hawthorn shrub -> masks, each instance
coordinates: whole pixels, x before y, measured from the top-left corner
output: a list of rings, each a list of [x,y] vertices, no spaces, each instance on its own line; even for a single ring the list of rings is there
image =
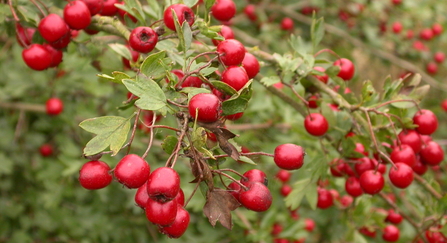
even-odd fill
[[[0,213],[2,220],[0,242],[384,242],[447,242],[446,170],[444,160],[446,104],[443,99],[447,87],[441,80],[444,74],[445,4],[426,1],[310,1],[306,2],[210,0],[158,1],[117,0],[31,1],[12,0],[1,3],[0,98],[1,115]]]

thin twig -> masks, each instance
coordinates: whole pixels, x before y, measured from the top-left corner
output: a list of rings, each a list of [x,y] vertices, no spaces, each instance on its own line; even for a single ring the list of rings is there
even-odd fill
[[[142,157],[144,159],[146,158],[152,146],[154,136],[153,127],[149,128],[150,130],[150,137],[149,142],[147,148]],[[152,124],[155,124],[156,120],[156,116],[154,113],[153,117]]]
[[[442,199],[443,196],[438,192],[423,178],[415,173],[414,172],[414,177],[416,180],[418,182],[423,186],[438,200]]]
[[[132,131],[128,144],[129,144],[126,154],[129,154],[130,153],[131,145],[135,136],[135,134],[137,126],[141,112],[141,109],[138,108],[137,110],[135,119],[134,124],[132,130]]]

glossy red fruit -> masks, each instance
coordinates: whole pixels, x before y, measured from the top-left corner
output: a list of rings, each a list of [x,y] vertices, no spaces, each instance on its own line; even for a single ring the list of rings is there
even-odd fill
[[[396,146],[393,150],[390,155],[390,159],[395,163],[401,162],[406,164],[411,167],[413,167],[416,161],[416,156],[413,150],[410,146],[405,144],[401,144],[400,146]]]
[[[51,62],[50,67],[56,67],[62,62],[63,56],[63,52],[60,50],[54,48],[50,45],[48,44],[44,44],[43,47],[50,53],[51,57]]]
[[[280,24],[282,30],[290,31],[293,30],[294,26],[294,23],[292,19],[288,17],[286,17],[282,19],[281,24],[281,26]]]
[[[39,151],[42,157],[48,157],[52,155],[53,153],[53,146],[50,144],[44,144],[40,146]]]
[[[195,87],[200,88],[202,86],[203,82],[199,77],[195,76],[188,76],[180,86],[180,88],[191,87]]]
[[[377,171],[373,170],[369,170],[367,171],[366,171],[361,175],[359,180],[360,184],[360,185],[365,193],[373,195],[378,193],[383,189],[385,182],[383,177],[381,173]]]
[[[110,184],[112,180],[112,176],[109,174],[110,168],[105,162],[101,161],[89,161],[83,165],[79,172],[79,179],[81,186],[87,189],[92,190],[104,188]]]
[[[51,98],[47,100],[46,105],[46,113],[53,116],[58,115],[63,111],[63,101],[58,98]]]
[[[313,231],[315,227],[315,223],[314,220],[310,219],[311,218],[306,218],[304,224],[305,222],[305,230],[309,232],[312,232]]]
[[[220,106],[222,105],[220,99],[216,95],[208,93],[201,93],[194,96],[190,99],[188,107],[190,115],[194,118],[201,122],[208,123],[214,122],[218,120],[220,116],[222,111]]]
[[[186,21],[191,27],[195,21],[194,17],[195,17],[194,13],[191,8],[183,4],[174,4],[166,8],[163,19],[166,26],[170,29],[175,31],[176,30],[175,26],[174,19],[172,12],[172,10],[176,13],[180,26]]]
[[[428,169],[428,167],[425,163],[424,164],[421,160],[419,155],[416,160],[416,162],[414,166],[412,168],[415,173],[419,175],[424,175]]]
[[[331,174],[335,177],[341,177],[343,176],[345,171],[344,170],[345,164],[343,160],[339,158],[335,158],[337,159],[333,159],[330,163],[330,170]]]
[[[244,12],[247,17],[252,21],[256,21],[257,20],[257,16],[256,9],[255,5],[251,4],[249,4],[244,8]]]
[[[226,119],[229,120],[234,121],[240,119],[243,115],[245,113],[241,112],[239,113],[237,113],[230,115],[225,116]]]
[[[149,198],[147,191],[147,183],[144,183],[143,185],[138,188],[135,194],[134,199],[135,203],[140,207],[144,209],[146,207],[147,201]]]
[[[229,39],[223,41],[219,43],[217,47],[217,51],[220,55],[220,59],[224,65],[229,66],[236,65],[240,65],[242,62],[245,56],[245,48],[242,43],[234,39]]]
[[[234,39],[234,33],[232,29],[228,26],[226,25],[222,25],[221,29],[218,33],[218,35],[222,36],[225,40],[230,39]],[[216,46],[221,42],[220,40],[212,39],[212,43]]]
[[[292,187],[290,185],[286,184],[284,184],[280,189],[280,191],[281,195],[285,197],[289,195],[292,190]]]
[[[354,199],[349,195],[343,195],[340,199],[340,203],[343,207],[347,208],[348,207],[352,204]]]
[[[82,0],[80,1],[84,2],[87,6],[91,15],[92,16],[97,14],[102,10],[104,3],[104,1],[102,0]]]
[[[152,29],[153,28],[140,26],[132,30],[129,37],[129,44],[132,49],[141,53],[148,53],[152,51],[155,47],[158,41],[158,37],[157,33]]]
[[[323,73],[323,75],[316,75],[314,76],[322,82],[326,84],[328,83],[329,76],[325,73],[325,68],[319,66],[315,66],[314,69],[315,70]]]
[[[211,8],[211,13],[214,18],[220,21],[228,21],[232,18],[233,18],[236,12],[236,7],[235,3],[231,0],[216,0],[214,4]]]
[[[245,207],[250,210],[258,212],[262,212],[268,210],[272,203],[272,196],[269,190],[263,183],[257,182],[252,182],[247,184],[248,190],[241,189],[239,196],[239,202]]]
[[[44,70],[50,67],[51,66],[52,58],[51,53],[43,46],[39,44],[32,44],[29,48],[23,49],[22,54],[22,58],[26,64],[26,65],[32,69],[39,71]]]
[[[311,96],[307,99],[308,105],[308,107],[313,109],[318,108],[319,98],[317,95],[313,95]]]
[[[430,28],[424,28],[424,30],[423,28],[419,34],[420,39],[425,40],[430,40],[434,37],[433,30]]]
[[[178,205],[177,213],[176,217],[173,223],[169,226],[161,227],[160,230],[162,233],[168,235],[168,237],[173,238],[178,238],[182,236],[187,229],[190,221],[190,216],[188,212],[183,207],[179,206]]]
[[[355,71],[355,69],[354,65],[349,59],[343,58],[336,60],[333,64],[333,65],[338,66],[340,66],[340,70],[337,76],[341,78],[345,81],[351,80],[354,75]]]
[[[431,28],[433,33],[435,36],[440,35],[443,31],[443,27],[442,25],[438,23],[434,23],[432,26],[432,28]]]
[[[394,22],[392,25],[392,31],[397,34],[401,32],[403,28],[403,25],[399,22]]]
[[[256,57],[250,53],[246,52],[244,58],[242,62],[242,66],[245,70],[247,74],[249,79],[251,79],[255,77],[259,72],[260,70],[260,66],[258,61]]]
[[[418,132],[423,135],[430,135],[435,132],[438,126],[438,121],[436,116],[432,111],[424,109],[422,109],[415,114],[413,118],[413,123],[419,126],[414,129]]]
[[[117,180],[122,184],[129,188],[138,188],[142,186],[148,179],[150,172],[150,167],[148,163],[144,159],[139,156],[135,154],[128,154],[121,159],[116,166],[114,170],[114,174]]]
[[[435,62],[439,63],[443,63],[445,59],[445,54],[443,52],[439,52],[439,51],[435,53],[433,58]]]
[[[249,80],[247,73],[243,67],[237,66],[231,66],[222,72],[222,82],[226,83],[237,91],[241,90],[248,82]]]
[[[345,189],[347,193],[353,197],[357,197],[363,194],[363,191],[359,181],[360,180],[355,177],[350,177],[346,180],[345,185]]]
[[[428,165],[433,166],[439,165],[444,159],[444,152],[442,148],[439,144],[434,141],[430,141],[423,145],[423,146],[420,152],[420,155],[421,161]]]
[[[113,16],[117,14],[118,10],[118,8],[114,5],[119,3],[119,0],[103,0],[103,6],[101,12],[100,10],[100,15],[105,16]]]
[[[322,114],[318,113],[312,113],[308,115],[307,115],[304,121],[304,126],[307,132],[312,135],[315,136],[320,136],[324,135],[327,131],[329,127],[329,125],[326,119]]]
[[[16,38],[18,42],[22,47],[26,47],[29,45],[31,45],[33,36],[36,30],[37,29],[33,28],[22,27],[17,21],[16,26]]]
[[[393,209],[390,209],[388,212],[388,214],[386,218],[385,219],[386,222],[389,222],[393,224],[399,224],[401,223],[403,219],[402,214],[401,216],[398,212],[397,214]]]
[[[375,163],[374,165],[370,158],[366,157],[362,157],[362,158],[355,159],[355,163],[354,168],[357,173],[358,176],[360,176],[365,172],[369,170],[374,170],[375,168]]]
[[[361,227],[359,230],[360,233],[371,238],[375,238],[376,236],[376,231],[374,229],[367,227]]]
[[[183,191],[180,187],[180,189],[177,195],[174,200],[176,200],[179,205],[183,207],[185,203],[185,196]]]
[[[318,193],[317,203],[317,207],[321,209],[325,209],[331,207],[333,204],[333,197],[330,191],[326,189],[322,188],[318,188],[317,194]]]
[[[68,3],[67,4],[64,8],[63,14],[65,22],[66,22],[68,26],[72,29],[78,30],[83,29],[90,25],[91,19],[91,15],[90,11],[88,7],[83,1],[77,0],[76,1],[72,1]]]
[[[396,226],[392,225],[387,225],[384,229],[382,235],[382,239],[388,242],[394,242],[398,241],[400,235],[400,231],[399,230]]]
[[[49,43],[53,48],[58,49],[62,49],[66,47],[67,47],[71,40],[71,34],[68,34],[66,35],[60,39],[58,41]]]
[[[153,171],[150,175],[147,181],[147,187],[148,195],[155,200],[162,202],[173,200],[177,195],[180,189],[180,178],[177,172],[173,169],[169,167],[160,167]]]
[[[283,230],[283,227],[280,223],[276,222],[273,225],[271,234],[272,236],[276,236],[280,234]]]
[[[238,183],[233,181],[234,182],[232,182],[228,185],[229,189],[228,192],[237,200],[239,200],[239,195],[241,188],[241,187]]]
[[[291,176],[291,172],[287,171],[289,170],[284,170],[283,169],[279,170],[276,174],[275,177],[283,183],[285,183],[289,181]]]
[[[399,133],[398,137],[401,143],[401,144],[405,144],[409,146],[413,149],[414,153],[418,153],[421,149],[422,146],[422,142],[420,134],[414,130],[404,130]]]
[[[267,186],[268,185],[268,181],[267,176],[264,172],[258,169],[252,169],[247,171],[242,175],[246,178],[241,178],[241,182],[243,183],[250,182],[258,182],[262,183]]]
[[[434,75],[437,73],[438,69],[438,65],[434,62],[429,62],[428,64],[427,62],[426,69],[427,73]]]
[[[53,13],[48,15],[39,22],[38,29],[41,35],[44,39],[50,43],[56,42],[62,39],[67,36],[70,36],[70,30],[68,26],[65,22],[59,15]]]
[[[287,170],[293,170],[301,168],[304,162],[304,158],[305,154],[304,149],[300,146],[293,144],[281,144],[276,147],[274,153],[274,161],[277,166],[282,169]]]
[[[176,200],[169,201],[165,202],[160,202],[153,199],[149,197],[146,204],[145,209],[146,216],[149,221],[155,224],[163,226],[167,226],[171,225],[174,221],[176,217],[177,213],[178,205]]]
[[[402,189],[408,187],[413,181],[414,177],[412,168],[406,164],[402,163],[395,163],[396,167],[392,166],[389,172],[389,177],[392,184],[397,187]]]

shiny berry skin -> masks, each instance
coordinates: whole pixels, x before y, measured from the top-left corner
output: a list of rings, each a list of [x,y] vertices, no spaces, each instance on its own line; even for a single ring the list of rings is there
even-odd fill
[[[272,203],[272,196],[269,190],[263,183],[257,182],[249,182],[247,184],[248,190],[241,189],[239,196],[239,202],[245,207],[250,210],[258,212],[262,212],[268,210]]]
[[[141,53],[148,53],[152,51],[155,47],[158,41],[158,36],[154,30],[152,28],[148,27],[144,27],[140,26],[132,30],[129,37],[129,44],[132,49]]]
[[[176,217],[173,223],[169,226],[161,227],[160,230],[162,233],[168,235],[168,237],[173,238],[178,238],[182,236],[187,229],[190,221],[190,216],[187,210],[180,206],[178,206],[177,213]]]
[[[66,22],[68,26],[72,29],[78,30],[83,29],[90,25],[91,19],[91,15],[90,11],[88,7],[83,1],[78,0],[76,1],[72,1],[68,3],[67,4],[64,8],[63,14],[65,22]]]
[[[58,49],[62,49],[66,47],[67,47],[71,40],[71,33],[69,33],[57,41],[49,43],[53,48]]]
[[[153,223],[158,225],[165,226],[171,225],[174,221],[176,217],[177,214],[178,204],[176,200],[174,200],[166,202],[160,202],[153,199],[149,197],[146,204],[145,209],[146,216],[149,221]]]
[[[342,59],[336,60],[333,64],[333,65],[338,66],[340,66],[340,72],[336,75],[346,81],[350,80],[354,76],[355,68],[353,64],[350,60],[345,58],[340,58]]]
[[[249,80],[247,73],[243,67],[237,66],[231,66],[222,72],[222,82],[226,83],[237,91],[241,90],[248,82]]]
[[[146,206],[147,202],[149,198],[147,191],[147,183],[144,183],[143,185],[138,188],[135,194],[134,199],[135,203],[140,207],[144,209]]]
[[[142,186],[148,179],[150,172],[150,167],[148,163],[143,159],[139,156],[135,154],[128,154],[121,159],[116,166],[114,170],[114,174],[117,180],[122,184],[129,188],[138,188]]]
[[[288,17],[286,17],[282,19],[281,24],[281,26],[280,24],[282,30],[290,31],[293,30],[294,26],[294,23],[292,19]]]
[[[381,173],[377,171],[377,172],[373,170],[370,170],[366,171],[361,175],[359,180],[360,184],[360,185],[365,193],[373,195],[378,193],[383,189],[385,182],[383,177]]]
[[[329,125],[326,119],[322,114],[318,113],[312,113],[308,115],[307,115],[304,121],[304,126],[307,132],[312,135],[315,136],[320,136],[324,135],[327,131],[329,127]]]
[[[173,200],[177,195],[180,189],[180,178],[178,174],[174,169],[167,167],[160,167],[153,171],[150,175],[147,181],[147,187],[148,195],[155,200],[162,202]]]
[[[31,45],[33,36],[36,30],[37,29],[33,28],[22,27],[17,21],[16,26],[16,38],[18,42],[22,47],[26,47],[29,45]]]
[[[260,65],[256,57],[250,53],[246,52],[244,58],[242,62],[242,66],[245,70],[247,74],[249,79],[251,79],[255,77],[259,72],[260,68]]]
[[[405,144],[409,146],[413,149],[414,153],[418,153],[421,149],[422,146],[422,142],[420,134],[414,130],[404,130],[399,133],[398,137],[401,143],[401,144]]]
[[[392,184],[397,187],[403,189],[407,187],[412,183],[414,178],[413,173],[413,169],[409,166],[407,164],[401,163],[395,163],[396,167],[392,166],[389,172],[389,177]]]
[[[82,0],[80,1],[84,2],[87,6],[92,17],[98,13],[102,10],[104,4],[102,0]]]
[[[110,168],[105,162],[99,161],[89,161],[83,165],[79,172],[79,179],[81,186],[86,189],[93,190],[104,188],[110,184],[112,180],[112,176],[109,174]]]
[[[311,96],[307,99],[308,105],[308,107],[313,109],[318,108],[319,98],[317,95],[313,95]]]
[[[236,182],[232,181],[234,182],[231,182],[228,186],[229,190],[227,191],[237,200],[239,200],[239,194],[241,190],[241,186]]]
[[[403,28],[403,25],[399,22],[395,22],[392,24],[392,28],[393,32],[397,34],[401,32]]]
[[[309,232],[312,232],[313,231],[315,227],[315,223],[314,220],[307,218],[305,220],[305,227],[304,229]]]
[[[388,212],[388,214],[386,218],[385,219],[386,222],[389,222],[393,224],[400,224],[402,222],[403,218],[399,213],[397,213],[392,209],[391,208]]]
[[[334,159],[330,162],[330,171],[332,175],[332,176],[337,177],[342,177],[344,174],[344,169],[345,165],[343,160],[338,158]]]
[[[170,29],[175,31],[176,30],[174,20],[174,18],[172,14],[173,9],[176,14],[181,27],[184,21],[186,21],[191,27],[195,21],[194,17],[195,17],[194,13],[191,8],[183,4],[174,4],[170,6],[164,11],[164,15],[163,19],[166,26]]]
[[[400,231],[399,230],[396,226],[392,225],[387,225],[384,229],[382,235],[382,239],[388,242],[394,242],[398,241],[400,235]]]
[[[291,176],[291,172],[287,171],[289,170],[284,170],[283,169],[279,170],[276,174],[275,177],[283,183],[285,183],[289,181]]]
[[[222,36],[225,40],[230,39],[234,39],[234,33],[232,29],[229,26],[223,25],[221,29],[218,33],[218,35]],[[212,43],[216,46],[222,41],[214,39],[212,39]]]
[[[428,169],[428,166],[424,163],[421,161],[420,157],[421,156],[417,157],[416,162],[412,168],[415,173],[419,175],[424,175]]]
[[[185,202],[185,196],[183,191],[180,187],[180,189],[177,195],[174,200],[176,200],[178,205],[183,206],[184,206]]]
[[[44,39],[50,43],[59,41],[60,40],[67,36],[70,36],[70,31],[69,27],[65,22],[59,15],[53,13],[48,15],[39,22],[38,29],[41,35]]]
[[[390,159],[395,163],[401,162],[406,164],[411,167],[415,164],[416,160],[416,156],[413,150],[410,146],[405,144],[401,144],[400,146],[396,146],[393,150],[390,155]]]
[[[266,174],[262,171],[258,169],[252,169],[247,171],[242,175],[246,178],[242,178],[241,181],[242,183],[251,182],[258,182],[262,183],[267,186],[268,184],[268,180]]]
[[[243,115],[245,113],[241,112],[238,112],[240,113],[237,113],[230,115],[225,116],[226,119],[229,120],[234,121],[240,119]]]
[[[56,67],[62,62],[63,56],[63,52],[60,50],[54,48],[50,45],[48,44],[44,44],[43,47],[50,53],[51,57],[51,62],[50,67]]]
[[[207,93],[201,93],[194,96],[190,99],[188,107],[190,114],[195,120],[196,116],[198,121],[206,123],[211,123],[217,121],[222,111],[221,108],[221,101],[216,95]]]
[[[426,69],[427,73],[434,75],[437,73],[438,69],[438,65],[434,62],[429,62],[428,64],[427,62]]]
[[[358,176],[360,176],[366,171],[375,169],[375,163],[374,165],[370,158],[366,157],[362,157],[362,158],[355,159],[355,163],[354,168],[357,173]]]
[[[211,13],[214,18],[220,21],[228,21],[232,18],[233,18],[236,12],[236,6],[233,0],[216,0],[214,4],[211,8]]]
[[[423,135],[430,135],[435,132],[438,126],[438,121],[436,116],[432,111],[424,109],[422,109],[415,114],[413,118],[413,123],[419,126],[414,129],[418,132]]]
[[[199,77],[195,76],[188,76],[183,82],[180,86],[180,88],[191,87],[195,87],[200,88],[202,86],[203,82]]]
[[[224,65],[229,66],[236,65],[240,65],[245,57],[245,52],[246,54],[245,48],[242,43],[234,39],[229,39],[227,40],[221,41],[217,47],[217,51],[220,55],[220,59]]]
[[[445,55],[443,52],[437,52],[435,53],[433,58],[435,62],[439,63],[443,63],[445,59],[446,56]]]
[[[361,227],[359,230],[360,233],[371,238],[375,238],[376,236],[376,231],[367,227]]]
[[[54,115],[52,116],[59,115],[63,110],[63,101],[58,98],[51,98],[47,100],[46,105],[46,113],[49,115]]]
[[[347,193],[353,197],[357,197],[363,194],[363,191],[359,181],[360,180],[355,177],[350,177],[346,180],[345,185],[345,189]]]
[[[277,166],[282,169],[287,170],[295,170],[301,168],[303,164],[304,160],[305,153],[303,148],[300,146],[293,144],[281,144],[276,147],[274,153],[274,161]]]
[[[321,209],[325,209],[331,207],[333,204],[333,197],[330,191],[326,189],[322,188],[318,188],[318,192],[317,207]]]
[[[28,67],[32,68],[31,69],[39,71],[44,70],[50,67],[51,65],[52,60],[52,56],[50,52],[42,45],[38,44],[32,44],[29,48],[23,49],[22,54],[22,58]]]
[[[53,146],[49,144],[44,144],[40,146],[39,151],[42,157],[48,157],[52,155],[53,153]]]
[[[430,141],[423,145],[423,146],[420,152],[420,157],[422,162],[428,165],[433,166],[439,165],[444,159],[444,152],[442,148],[439,144],[434,141]]]
[[[113,16],[118,13],[118,8],[114,5],[119,3],[119,1],[117,0],[104,0],[103,2],[103,6],[100,12],[100,15],[105,16]]]
[[[325,68],[319,66],[315,66],[317,67],[314,67],[314,70],[325,73],[323,74],[324,75],[313,75],[322,82],[326,84],[328,83],[329,76],[326,73],[323,72],[325,72]]]

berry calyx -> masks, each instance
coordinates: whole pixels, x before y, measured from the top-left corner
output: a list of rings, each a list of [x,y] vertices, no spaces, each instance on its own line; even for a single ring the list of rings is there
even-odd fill
[[[79,172],[79,179],[81,186],[89,190],[94,190],[103,188],[109,185],[112,180],[112,176],[109,174],[110,168],[105,162],[101,161],[89,161],[83,165]]]
[[[216,19],[220,21],[228,21],[232,18],[233,18],[236,12],[236,7],[235,3],[231,0],[217,0],[211,8],[211,13],[215,19]]]
[[[22,58],[26,64],[26,65],[32,69],[39,71],[44,70],[50,67],[52,63],[52,58],[51,54],[43,45],[37,44],[33,44],[28,48],[24,49],[22,52]]]
[[[91,15],[90,11],[88,7],[83,1],[78,0],[76,1],[72,1],[67,4],[64,8],[63,14],[64,18],[65,21],[70,28],[76,30],[84,29],[88,26],[90,25],[91,19]]]
[[[251,182],[247,184],[248,190],[241,189],[239,196],[239,202],[245,207],[250,210],[258,212],[262,212],[268,210],[272,203],[272,196],[269,190],[263,183],[257,182]]]
[[[174,4],[170,6],[164,11],[164,15],[163,20],[166,26],[170,29],[175,31],[176,29],[173,16],[172,11],[173,10],[177,16],[180,26],[186,21],[191,27],[195,21],[194,17],[195,17],[194,13],[191,8],[183,4]]]
[[[148,27],[141,27],[141,26],[132,30],[129,37],[129,44],[132,49],[138,52],[143,53],[148,53],[152,51],[155,47],[158,41],[158,36],[154,30],[152,28]]]
[[[315,136],[320,136],[324,135],[327,131],[329,127],[328,123],[326,119],[322,114],[318,113],[312,113],[308,115],[307,115],[304,121],[304,125],[307,132],[312,135]]]
[[[229,39],[221,42],[217,47],[217,51],[220,55],[220,59],[224,65],[229,66],[236,65],[240,65],[242,62],[244,58],[246,51],[245,53],[245,48],[242,43],[234,39]]]
[[[340,66],[340,72],[336,75],[346,81],[350,80],[354,76],[355,68],[353,64],[350,60],[345,58],[342,58],[337,60],[332,64],[336,66]]]
[[[237,66],[229,66],[222,74],[222,82],[226,83],[237,91],[241,90],[248,82],[249,80],[247,73],[243,67]]]
[[[408,187],[413,181],[414,177],[412,168],[406,164],[402,163],[395,163],[395,168],[394,166],[390,169],[389,173],[389,177],[392,184],[397,187],[402,189]]]
[[[135,154],[128,154],[121,159],[116,166],[114,170],[114,174],[117,180],[122,184],[129,188],[138,188],[142,186],[148,179],[150,172],[150,167],[148,163],[144,159],[139,156]]]
[[[385,182],[383,177],[381,173],[377,171],[377,172],[373,170],[370,170],[366,171],[361,175],[359,180],[360,184],[360,185],[365,193],[373,195],[378,193],[383,189]]]
[[[222,25],[221,29],[218,33],[218,35],[222,36],[224,39],[225,40],[230,39],[234,39],[234,33],[232,29],[228,26],[224,25]],[[212,43],[216,46],[223,41],[220,40],[212,39]]]
[[[436,116],[432,111],[424,109],[422,109],[415,114],[413,118],[413,123],[419,126],[414,129],[418,132],[423,135],[430,135],[435,132],[438,126],[438,121]]]
[[[281,144],[275,148],[274,155],[274,161],[277,166],[282,169],[287,170],[295,170],[301,168],[303,164],[305,154],[304,149],[300,146],[293,144]]]
[[[201,93],[192,97],[189,102],[188,107],[190,115],[194,118],[201,122],[208,123],[214,122],[218,120],[222,111],[220,106],[222,105],[220,99],[216,95],[207,93]]]
[[[46,113],[49,115],[55,116],[60,114],[63,110],[63,101],[58,98],[51,98],[47,100],[46,105]]]
[[[165,202],[173,200],[177,195],[180,189],[180,178],[177,172],[173,169],[169,167],[160,167],[153,171],[150,175],[147,181],[147,191],[149,196],[155,200],[161,202]]]

